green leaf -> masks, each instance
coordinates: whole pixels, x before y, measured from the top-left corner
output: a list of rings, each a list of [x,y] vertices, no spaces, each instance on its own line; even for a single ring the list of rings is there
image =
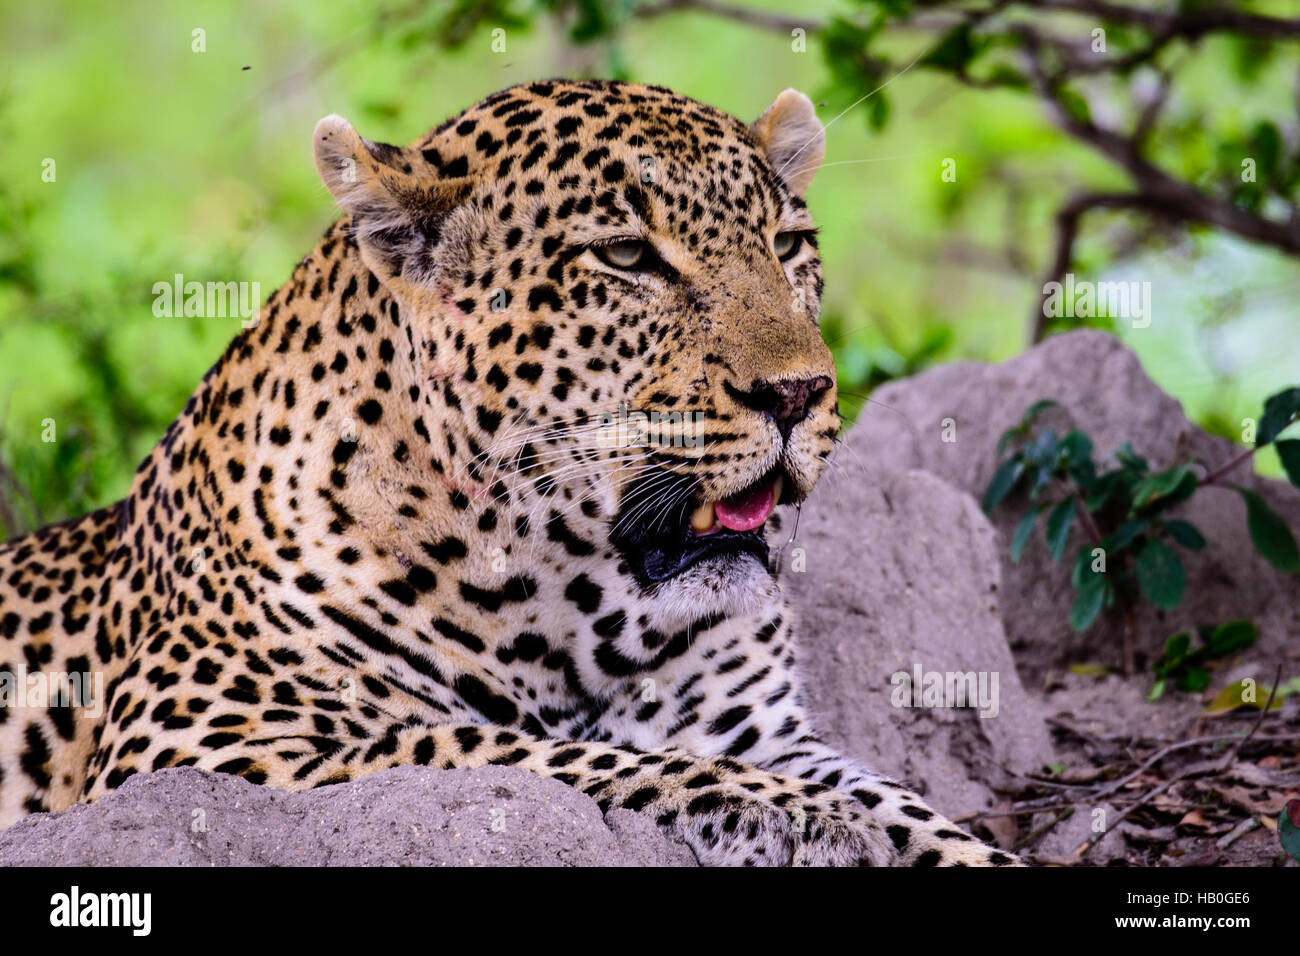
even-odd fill
[[[1042,503],[1026,514],[1017,525],[1012,537],[1010,548],[1010,556],[1013,564],[1018,563],[1024,548],[1030,537],[1038,516],[1048,505]]]
[[[1194,494],[1199,486],[1199,479],[1197,475],[1189,470],[1171,492],[1160,497],[1157,510],[1162,511],[1184,502]]]
[[[1145,597],[1162,610],[1172,610],[1181,600],[1186,586],[1186,575],[1183,565],[1171,548],[1158,540],[1152,539],[1147,541],[1139,555],[1137,563],[1137,576],[1140,589]]]
[[[1071,584],[1077,589],[1081,587],[1085,576],[1091,573],[1092,549],[1085,545],[1078,550],[1071,572]]]
[[[1046,536],[1049,552],[1053,561],[1060,560],[1066,546],[1075,514],[1075,498],[1068,497],[1056,505],[1049,514],[1046,526]]]
[[[920,65],[958,72],[964,72],[966,65],[977,55],[978,50],[972,38],[971,25],[967,22],[963,21],[946,33],[924,58],[919,61]]]
[[[1183,691],[1195,693],[1202,691],[1208,686],[1210,679],[1208,672],[1201,668],[1191,668],[1185,673],[1179,676],[1176,681],[1177,687]]]
[[[1234,486],[1246,502],[1248,530],[1252,541],[1256,548],[1271,565],[1287,573],[1300,573],[1300,551],[1289,529],[1279,516],[1275,514],[1258,494],[1240,486]]]
[[[1058,101],[1067,114],[1079,123],[1087,125],[1091,123],[1090,111],[1087,100],[1077,93],[1065,87],[1060,87],[1057,91],[1057,97]]]
[[[1300,799],[1291,799],[1279,813],[1277,819],[1279,838],[1282,845],[1295,860],[1300,861]]]
[[[1146,697],[1147,702],[1154,702],[1160,699],[1163,695],[1166,686],[1166,682],[1163,678],[1154,682]]]
[[[587,43],[610,32],[614,24],[610,10],[606,10],[606,5],[594,0],[579,0],[574,5],[578,16],[570,29],[570,37],[576,43]]]
[[[1048,480],[1057,463],[1058,449],[1057,437],[1051,429],[1043,429],[1034,438],[1021,452],[1026,462],[1037,466],[1047,473]]]
[[[1253,645],[1257,638],[1257,629],[1253,622],[1246,620],[1236,620],[1221,625],[1215,629],[1206,642],[1204,650],[1206,657],[1212,659],[1224,658],[1237,651]]]
[[[1264,413],[1259,423],[1256,438],[1256,447],[1261,447],[1270,443],[1289,425],[1300,415],[1300,387],[1292,387],[1269,397],[1265,402]]]
[[[879,90],[870,100],[867,110],[867,117],[870,128],[876,131],[882,130],[888,119],[890,111],[890,99]]]
[[[1189,497],[1196,487],[1196,477],[1191,471],[1191,462],[1186,462],[1171,469],[1148,476],[1137,483],[1133,488],[1131,513],[1135,513],[1139,510],[1162,498],[1177,497],[1176,492],[1183,498]],[[1173,503],[1172,499],[1165,504]]]
[[[1190,646],[1191,637],[1189,632],[1184,631],[1171,636],[1167,641],[1164,652],[1164,662],[1171,663],[1178,663],[1186,656]]]
[[[1257,684],[1249,688],[1253,700],[1247,700],[1248,685],[1242,680],[1225,686],[1206,707],[1204,713],[1208,716],[1216,716],[1232,712],[1243,707],[1261,711],[1268,705],[1269,697],[1274,696],[1269,710],[1280,710],[1284,705],[1281,693],[1275,694],[1269,686]]]
[[[1117,459],[1125,469],[1140,474],[1144,474],[1150,469],[1147,461],[1136,453],[1129,442],[1124,442],[1112,455]]]
[[[1128,547],[1150,524],[1149,519],[1135,519],[1126,522],[1102,541],[1102,546],[1108,553],[1121,551]]]
[[[1080,490],[1086,494],[1096,483],[1096,469],[1094,463],[1089,459],[1075,462],[1067,462],[1067,470],[1070,476],[1078,486]]]
[[[1087,677],[1104,676],[1110,673],[1111,668],[1103,664],[1081,663],[1075,663],[1070,665],[1069,669],[1072,674]]]
[[[1018,455],[1003,462],[994,475],[984,495],[982,502],[982,508],[987,515],[995,508],[1012,489],[1023,474],[1025,466],[1022,458]]]
[[[1036,499],[1040,493],[1050,485],[1053,475],[1052,469],[1048,467],[1042,467],[1036,464],[1029,464],[1027,468],[1026,476],[1029,480],[1029,495],[1031,499]]]
[[[1093,444],[1089,436],[1078,429],[1074,429],[1065,435],[1060,444],[1061,450],[1067,455],[1067,459],[1072,462],[1090,460],[1092,456]]]
[[[1170,520],[1162,523],[1161,525],[1175,542],[1188,550],[1199,551],[1206,547],[1207,541],[1195,526],[1184,520]]]
[[[987,82],[1015,89],[1026,89],[1030,84],[1028,78],[1004,64],[996,64],[989,72],[986,78]]]
[[[1279,156],[1283,148],[1281,139],[1277,126],[1268,120],[1257,124],[1250,139],[1251,154],[1257,161],[1260,178],[1264,180],[1271,178],[1277,168]]]
[[[1109,499],[1119,483],[1120,473],[1113,471],[1102,475],[1088,491],[1086,501],[1086,507],[1089,512],[1095,512]]]
[[[1300,489],[1300,439],[1287,439],[1276,442],[1275,447],[1284,469],[1291,483]]]
[[[1040,399],[1031,404],[1024,414],[1021,424],[1026,425],[1032,424],[1039,414],[1048,408],[1058,406],[1058,401],[1047,399]]]
[[[1104,575],[1090,573],[1083,578],[1070,613],[1070,624],[1073,631],[1081,632],[1092,624],[1102,609],[1109,587],[1108,583]]]
[[[1028,407],[1018,424],[1006,430],[999,439],[997,453],[1001,455],[1007,443],[1013,439],[1027,435],[1033,422],[1041,412],[1058,404],[1055,400],[1039,399]]]
[[[1274,51],[1261,37],[1225,37],[1232,47],[1233,54],[1232,59],[1234,72],[1239,79],[1247,83],[1255,82],[1264,68],[1269,64]]]
[[[1066,434],[1060,444],[1060,452],[1068,472],[1083,489],[1091,488],[1096,480],[1095,467],[1092,461],[1093,444],[1088,435],[1076,429]]]

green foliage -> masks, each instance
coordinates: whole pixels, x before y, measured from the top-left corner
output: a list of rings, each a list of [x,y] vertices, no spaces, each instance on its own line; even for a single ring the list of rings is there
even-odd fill
[[[965,71],[967,66],[988,44],[984,38],[975,39],[970,22],[961,22],[944,34],[934,48],[918,62],[922,66],[953,71]]]
[[[1266,445],[1274,441],[1281,432],[1300,417],[1300,387],[1286,389],[1268,398],[1265,403],[1263,415],[1260,419],[1256,441],[1258,445]]]
[[[1010,553],[1013,563],[1018,563],[1042,513],[1047,512],[1044,534],[1050,558],[1058,562],[1066,553],[1074,528],[1081,528],[1082,540],[1075,552],[1071,576],[1076,595],[1070,614],[1071,629],[1082,632],[1108,607],[1126,608],[1142,598],[1164,611],[1178,607],[1186,588],[1186,572],[1178,551],[1201,551],[1209,543],[1193,523],[1171,516],[1170,511],[1190,499],[1200,487],[1219,482],[1221,474],[1199,476],[1191,459],[1157,471],[1126,442],[1101,464],[1093,461],[1093,442],[1088,435],[1076,429],[1059,438],[1049,427],[1032,432],[1038,416],[1057,403],[1042,399],[1029,407],[1020,421],[999,437],[998,454],[1015,447],[998,465],[981,500],[984,512],[990,513],[1017,491],[1023,491],[1028,508],[1011,535]],[[1248,531],[1257,550],[1273,566],[1286,573],[1300,573],[1300,553],[1290,529],[1257,492],[1240,486],[1234,486],[1245,502]],[[1267,398],[1259,426],[1255,451],[1271,443],[1300,417],[1300,389],[1290,388]],[[1291,483],[1300,488],[1300,468],[1295,467],[1298,440],[1278,441]]]
[[[1181,632],[1169,638],[1162,657],[1152,664],[1156,679],[1147,696],[1148,701],[1158,700],[1164,693],[1170,680],[1179,689],[1187,692],[1198,693],[1208,687],[1210,676],[1204,665],[1210,661],[1224,659],[1254,644],[1257,637],[1257,628],[1249,620],[1235,620],[1212,629],[1204,628],[1198,630],[1202,642],[1196,649],[1191,649],[1191,635],[1187,632]]]
[[[1277,818],[1279,838],[1282,845],[1295,861],[1300,861],[1300,799],[1290,799]]]
[[[1273,511],[1259,495],[1245,488],[1235,488],[1246,502],[1248,530],[1252,541],[1258,551],[1272,564],[1279,569],[1291,573],[1300,573],[1300,557],[1295,539],[1284,521]]]

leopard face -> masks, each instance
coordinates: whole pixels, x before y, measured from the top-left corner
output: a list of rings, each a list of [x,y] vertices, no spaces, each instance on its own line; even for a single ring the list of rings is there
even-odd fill
[[[528,542],[510,535],[482,554],[549,568],[572,584],[575,569],[601,593],[620,595],[619,613],[641,633],[668,634],[706,616],[723,616],[776,599],[764,531],[775,504],[800,502],[812,489],[838,430],[834,365],[816,324],[822,284],[813,223],[802,197],[824,152],[824,134],[806,97],[789,89],[752,125],[664,89],[609,82],[546,82],[512,88],[490,97],[405,149],[362,140],[344,119],[329,116],[316,127],[315,155],[322,179],[345,211],[366,265],[401,309],[413,374],[434,412],[429,465],[478,516],[491,507],[493,524],[533,529]]]

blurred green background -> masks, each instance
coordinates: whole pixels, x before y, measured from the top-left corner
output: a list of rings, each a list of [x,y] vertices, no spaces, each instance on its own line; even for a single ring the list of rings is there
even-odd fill
[[[239,318],[156,318],[151,286],[181,272],[188,281],[257,281],[264,297],[284,281],[336,213],[312,166],[308,140],[315,122],[330,111],[346,115],[368,138],[402,143],[491,92],[516,82],[550,76],[604,75],[662,84],[751,120],[787,85],[809,92],[827,123],[865,91],[837,76],[813,39],[797,53],[788,34],[693,10],[637,18],[634,3],[390,2],[383,0],[159,3],[48,1],[0,6],[6,60],[0,75],[0,539],[122,497],[137,466],[239,326]],[[940,361],[1005,359],[1028,347],[1028,317],[1050,249],[1053,214],[1071,184],[1115,186],[1121,174],[1053,128],[1031,97],[967,90],[941,75],[917,69],[829,126],[827,158],[807,198],[821,226],[827,288],[823,324],[836,356],[850,414],[889,414],[862,399],[875,384]],[[1115,329],[1138,351],[1152,376],[1206,426],[1240,440],[1239,425],[1273,391],[1300,378],[1296,344],[1300,275],[1295,259],[1198,229],[1116,255],[1099,221],[1079,247],[1079,277],[1150,280],[1155,306],[1150,329]],[[1295,61],[1280,57],[1242,69],[1240,48],[1210,39],[1179,89],[1180,133],[1167,144],[1190,179],[1221,138],[1240,134],[1280,105],[1294,109]],[[810,0],[786,6],[801,18],[854,17],[853,0]],[[957,182],[940,179],[945,158],[956,159]],[[493,28],[505,29],[506,52],[492,52]],[[57,442],[40,440],[46,419],[54,419]],[[783,5],[758,2],[736,6],[778,12]],[[41,178],[48,159],[55,161],[55,181]],[[1276,460],[1261,455],[1260,469],[1276,472]],[[193,50],[196,28],[203,31],[204,53]]]

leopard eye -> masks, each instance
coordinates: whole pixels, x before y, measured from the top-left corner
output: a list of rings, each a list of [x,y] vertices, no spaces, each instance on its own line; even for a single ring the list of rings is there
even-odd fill
[[[789,231],[776,234],[773,242],[773,250],[779,260],[785,261],[793,257],[801,247],[804,239],[803,233],[798,231]]]
[[[645,241],[633,239],[621,239],[615,241],[593,245],[592,250],[603,263],[613,268],[628,271],[645,269],[653,263],[653,254]]]

